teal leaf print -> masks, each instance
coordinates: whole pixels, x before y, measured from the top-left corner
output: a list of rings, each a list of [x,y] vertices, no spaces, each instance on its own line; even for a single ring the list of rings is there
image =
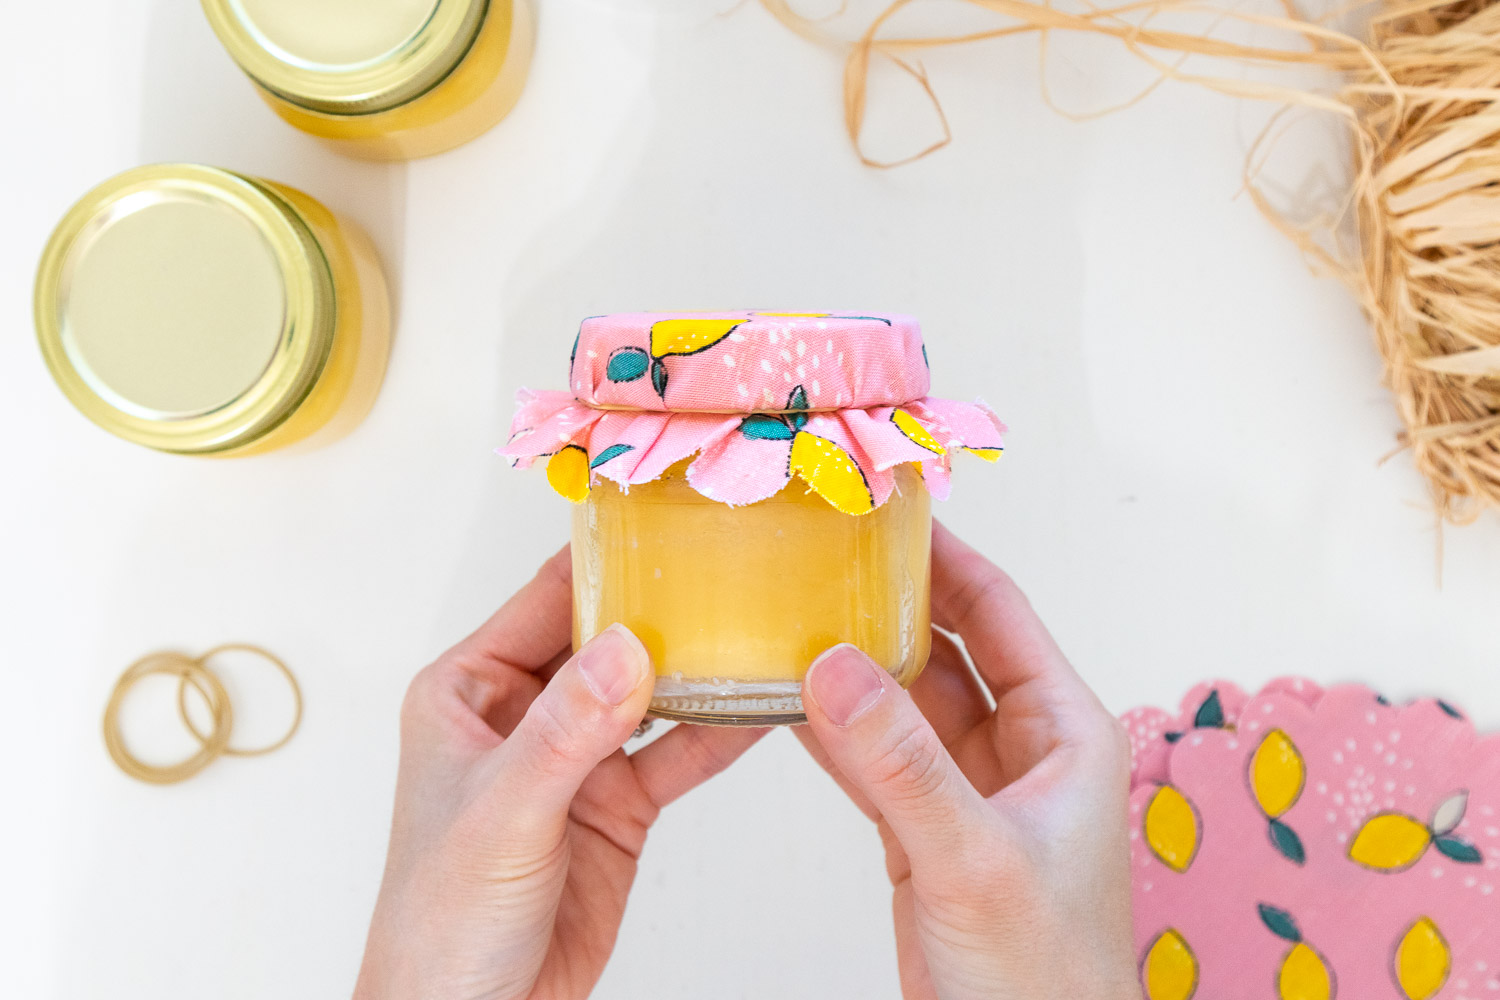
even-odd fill
[[[640,378],[646,373],[649,360],[647,352],[639,347],[622,347],[613,352],[608,360],[606,373],[609,380],[615,382],[629,382]]]
[[[660,359],[653,358],[650,363],[650,371],[653,386],[659,397],[664,400],[668,381],[668,374],[664,362]]]
[[[1436,703],[1440,709],[1450,716],[1456,719],[1463,719],[1462,715],[1458,710],[1448,703],[1442,700],[1437,700]]]
[[[1271,843],[1281,854],[1298,865],[1303,865],[1306,860],[1305,850],[1300,838],[1292,828],[1279,820],[1271,819],[1269,826],[1269,832]]]
[[[1435,847],[1444,855],[1454,861],[1467,864],[1476,864],[1482,862],[1482,856],[1479,850],[1467,842],[1451,837],[1436,837],[1433,842]]]
[[[752,414],[742,421],[739,430],[746,438],[760,440],[791,440],[795,434],[794,430],[785,422],[777,417],[764,414]]]
[[[593,458],[589,465],[591,469],[597,468],[601,465],[623,454],[635,450],[633,445],[617,443],[606,448]]]
[[[1258,908],[1259,916],[1264,924],[1276,935],[1286,940],[1296,943],[1302,941],[1302,935],[1293,918],[1285,911],[1265,903],[1259,903]]]
[[[1198,728],[1223,728],[1225,719],[1219,692],[1215,688],[1197,711],[1194,721],[1194,726]]]
[[[808,400],[804,387],[799,383],[791,392],[788,398],[786,409],[790,411],[799,411],[808,409]]]

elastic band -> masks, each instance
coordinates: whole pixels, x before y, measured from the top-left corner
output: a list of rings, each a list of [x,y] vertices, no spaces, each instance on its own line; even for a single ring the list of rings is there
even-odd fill
[[[107,751],[120,769],[128,776],[153,784],[172,784],[194,776],[220,756],[253,756],[265,754],[284,746],[298,731],[303,713],[302,693],[296,678],[282,660],[257,645],[230,643],[215,647],[196,659],[181,653],[168,651],[148,654],[129,666],[117,681],[106,706],[103,721],[103,733]],[[260,748],[240,749],[229,746],[233,725],[233,714],[229,695],[221,680],[207,664],[214,657],[227,651],[242,651],[258,655],[278,668],[291,686],[295,705],[293,720],[287,732],[276,742]],[[197,752],[177,764],[162,766],[148,764],[133,756],[126,747],[119,726],[120,709],[126,695],[141,678],[154,673],[178,676],[177,707],[184,725],[200,744]],[[185,695],[189,685],[199,693],[208,709],[212,723],[208,733],[202,732],[188,713]]]
[[[252,653],[270,662],[285,676],[292,690],[295,705],[293,719],[288,731],[278,740],[261,748],[241,749],[225,745],[221,753],[226,756],[247,757],[267,754],[284,746],[297,733],[303,713],[303,703],[300,687],[295,677],[284,662],[268,651],[260,647],[243,643],[228,643],[215,647],[196,659],[196,663],[206,672],[213,673],[208,664],[211,659],[224,652],[237,651]],[[209,738],[201,733],[187,711],[186,695],[189,679],[185,674],[179,684],[177,701],[180,717],[188,729],[201,743],[206,744]]]
[[[103,734],[107,750],[118,767],[129,776],[151,784],[171,784],[185,780],[199,772],[224,752],[232,729],[232,710],[227,692],[218,678],[198,661],[179,653],[160,652],[146,655],[128,667],[116,683],[106,707],[103,720]],[[207,735],[200,737],[200,748],[194,755],[174,765],[160,766],[148,764],[133,756],[126,747],[119,729],[119,712],[125,696],[140,679],[154,673],[179,676],[185,683],[191,681],[203,694],[213,721],[213,727]]]

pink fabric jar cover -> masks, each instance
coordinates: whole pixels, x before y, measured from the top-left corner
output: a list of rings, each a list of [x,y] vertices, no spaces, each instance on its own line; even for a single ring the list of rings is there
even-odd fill
[[[919,325],[909,316],[736,311],[708,313],[630,313],[590,317],[582,322],[571,359],[570,392],[520,392],[510,440],[500,451],[522,467],[549,457],[549,477],[569,499],[580,500],[596,475],[626,487],[654,480],[676,463],[696,455],[687,472],[689,485],[705,497],[734,506],[754,503],[777,494],[795,473],[838,508],[856,515],[884,504],[894,488],[894,466],[917,463],[929,492],[940,500],[948,495],[951,452],[965,449],[993,462],[1001,452],[1004,427],[986,405],[929,398],[929,373]],[[559,456],[585,471],[575,490],[550,473]]]

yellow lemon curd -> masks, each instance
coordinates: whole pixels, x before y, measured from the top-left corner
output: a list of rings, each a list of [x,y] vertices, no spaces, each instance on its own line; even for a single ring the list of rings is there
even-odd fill
[[[859,516],[839,511],[794,475],[779,495],[738,509],[703,497],[689,486],[684,462],[655,481],[622,490],[607,480],[600,481],[575,508],[572,539],[575,647],[617,621],[634,631],[650,653],[658,678],[651,711],[664,717],[731,724],[803,722],[799,683],[812,661],[827,648],[844,641],[856,645],[907,686],[924,666],[930,650],[930,498],[913,466],[898,467],[895,492],[885,504]]]
[[[252,455],[289,447],[299,450],[321,447],[346,435],[361,422],[373,406],[385,374],[391,339],[388,291],[374,244],[362,229],[297,189],[267,181],[259,182],[285,199],[312,231],[327,262],[333,281],[337,306],[333,344],[321,375],[308,396],[285,421],[261,438],[239,448],[219,453],[223,457]]]

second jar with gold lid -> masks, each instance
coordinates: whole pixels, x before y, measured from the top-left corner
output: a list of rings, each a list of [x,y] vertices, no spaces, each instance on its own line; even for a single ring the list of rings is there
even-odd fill
[[[478,136],[508,113],[523,89],[532,45],[531,0],[201,0],[215,33],[276,113],[296,127],[328,140],[348,154],[375,159],[405,159],[438,153]]]
[[[363,231],[299,190],[270,181],[191,163],[139,167],[107,180],[83,196],[59,222],[42,256],[35,287],[35,322],[43,357],[63,393],[84,415],[119,437],[157,450],[189,455],[236,456],[328,442],[351,430],[373,405],[390,350],[387,288],[373,247]]]

